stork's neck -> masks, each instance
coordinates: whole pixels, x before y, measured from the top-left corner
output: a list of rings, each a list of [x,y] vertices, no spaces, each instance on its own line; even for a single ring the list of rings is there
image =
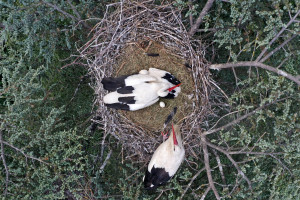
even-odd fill
[[[172,123],[172,127],[173,141],[174,145],[178,145],[178,140],[177,142],[176,134]]]

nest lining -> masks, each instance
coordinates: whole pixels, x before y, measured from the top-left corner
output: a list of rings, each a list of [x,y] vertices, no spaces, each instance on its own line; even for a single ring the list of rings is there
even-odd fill
[[[139,125],[150,131],[159,131],[162,127],[164,122],[175,106],[178,107],[178,111],[174,118],[175,123],[183,121],[184,117],[190,114],[192,110],[192,106],[193,102],[192,99],[194,92],[194,86],[192,74],[185,65],[185,61],[174,55],[170,54],[164,46],[156,42],[145,40],[134,44],[130,44],[124,48],[124,50],[120,57],[117,68],[116,76],[138,73],[141,69],[149,69],[151,66],[159,69],[165,70],[173,74],[182,83],[180,95],[173,99],[165,99],[160,97],[160,101],[146,108],[132,112],[124,111],[118,112],[134,123]],[[162,108],[158,105],[161,100],[166,103],[166,107]],[[155,57],[146,55],[146,53],[154,53],[160,55]]]
[[[185,145],[186,153],[192,156],[199,150],[198,146],[200,139],[199,132],[196,130],[205,123],[205,118],[209,113],[209,100],[212,87],[211,86],[212,81],[204,58],[205,50],[201,42],[196,40],[190,41],[190,38],[184,26],[181,22],[181,12],[169,4],[156,5],[153,1],[125,1],[127,0],[107,5],[107,10],[103,17],[91,32],[92,36],[91,40],[80,49],[80,56],[87,61],[96,97],[94,103],[96,110],[96,116],[98,120],[94,120],[103,130],[104,134],[104,138],[110,134],[121,141],[129,157],[136,157],[140,160],[147,159],[147,155],[155,150],[155,147],[162,141],[160,133],[163,122],[174,106],[178,107],[180,112],[176,116],[176,121],[180,123]],[[182,83],[182,90],[178,97],[173,100],[166,101],[167,108],[160,108],[158,104],[149,107],[140,111],[136,111],[131,113],[109,109],[105,106],[102,99],[107,92],[103,88],[101,81],[103,77],[116,76],[124,74],[137,73],[139,70],[151,67],[155,67],[162,69],[172,72]],[[160,115],[162,119],[156,119],[150,124],[152,113],[164,112],[166,116]],[[150,57],[143,54],[145,50],[150,53],[159,53],[160,57]],[[189,95],[194,92],[193,103],[187,100],[185,95]],[[186,61],[192,67],[192,71],[188,71],[184,64]],[[148,111],[148,119],[142,119]],[[165,58],[162,62],[161,58]]]

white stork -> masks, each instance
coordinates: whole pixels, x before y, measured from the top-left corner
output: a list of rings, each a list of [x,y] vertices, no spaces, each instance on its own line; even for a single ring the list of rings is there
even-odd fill
[[[137,74],[127,76],[123,76],[115,78],[110,77],[102,79],[103,88],[111,92],[104,96],[103,100],[107,107],[111,108],[134,111],[147,107],[155,103],[159,100],[159,97],[170,98],[177,97],[181,89],[179,88],[180,82],[173,75],[166,71],[154,68],[150,68],[149,70],[142,70]]]
[[[144,177],[144,187],[147,189],[155,189],[159,186],[165,183],[172,178],[178,169],[184,159],[185,153],[181,136],[180,129],[179,125],[172,125],[172,132],[169,138],[158,147],[154,153],[149,164]]]

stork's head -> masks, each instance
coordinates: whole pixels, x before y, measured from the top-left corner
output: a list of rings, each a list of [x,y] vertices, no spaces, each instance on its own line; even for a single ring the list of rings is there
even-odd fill
[[[154,68],[149,68],[149,75],[156,77],[157,79],[163,83],[167,84],[170,86],[167,91],[162,91],[164,92],[160,95],[159,96],[170,99],[177,97],[181,90],[181,88],[179,87],[181,83],[175,76],[168,72],[160,69]]]
[[[153,76],[159,79],[164,82],[171,83],[172,85],[176,85],[180,84],[180,82],[175,76],[168,72],[167,71],[155,68],[149,68],[149,75]]]
[[[174,147],[179,146],[177,147],[182,147],[182,140],[181,136],[180,127],[177,125],[173,125],[172,123],[172,132],[170,140],[171,138],[172,142],[172,145],[173,143]]]

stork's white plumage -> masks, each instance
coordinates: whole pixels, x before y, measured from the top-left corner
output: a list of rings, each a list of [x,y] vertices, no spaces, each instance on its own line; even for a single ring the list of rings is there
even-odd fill
[[[150,68],[149,70],[142,70],[137,74],[132,75],[128,76],[123,76],[116,78],[108,77],[110,78],[105,78],[101,81],[105,89],[112,92],[103,97],[104,102],[108,107],[118,109],[135,111],[149,106],[155,103],[159,100],[159,97],[170,98],[177,97],[180,90],[180,82],[173,75],[166,71],[154,68]]]
[[[158,147],[154,153],[148,166],[144,179],[144,187],[147,189],[155,189],[159,186],[165,183],[172,178],[178,169],[184,159],[185,151],[183,145],[179,126],[174,124],[174,129],[172,125],[172,132],[169,138]]]

